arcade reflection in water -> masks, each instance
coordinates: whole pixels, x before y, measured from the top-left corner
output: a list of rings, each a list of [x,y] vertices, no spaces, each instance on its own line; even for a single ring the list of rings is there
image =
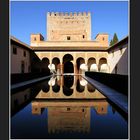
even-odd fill
[[[23,89],[20,91],[13,92],[11,98],[11,114],[13,115],[29,103],[34,99],[106,99],[106,97],[101,94],[95,87],[88,83],[85,79],[80,76],[56,76],[58,77],[53,77],[45,81],[38,84],[34,85],[29,88],[25,89]]]
[[[41,98],[62,99],[62,98],[65,99],[71,98],[72,99],[92,99],[98,98],[96,99],[105,99],[105,98],[95,87],[88,83],[85,79],[80,76],[70,76],[66,75],[68,76],[60,76],[52,77],[50,80],[43,83],[42,84],[42,88],[41,90],[36,97],[37,98]]]

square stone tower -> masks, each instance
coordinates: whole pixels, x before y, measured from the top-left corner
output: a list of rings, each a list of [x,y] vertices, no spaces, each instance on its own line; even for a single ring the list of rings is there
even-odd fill
[[[87,41],[91,40],[91,16],[90,12],[86,13],[87,12],[80,13],[82,12],[76,13],[66,13],[50,12],[52,13],[47,13],[47,40],[50,41]]]

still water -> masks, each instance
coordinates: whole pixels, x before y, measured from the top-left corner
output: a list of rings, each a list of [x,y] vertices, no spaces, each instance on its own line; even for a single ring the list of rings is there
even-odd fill
[[[126,118],[121,115],[119,110],[110,103],[107,98],[100,93],[95,87],[90,84],[80,76],[57,76],[49,79],[27,88],[12,92],[11,101],[11,138],[16,139],[38,139],[59,138],[63,139],[70,138],[79,138],[77,139],[85,138],[89,138],[110,139],[108,138],[117,139],[123,139],[128,138],[128,123]]]

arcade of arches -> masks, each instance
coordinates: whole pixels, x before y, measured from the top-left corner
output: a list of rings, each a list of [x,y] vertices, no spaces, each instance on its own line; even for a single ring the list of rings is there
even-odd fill
[[[40,59],[41,60],[41,64],[40,65],[41,71],[45,71],[49,70],[53,73],[60,74],[68,73],[79,74],[84,74],[86,70],[87,71],[104,72],[108,73],[109,71],[109,67],[107,59],[107,53],[105,52],[36,52],[36,53]]]

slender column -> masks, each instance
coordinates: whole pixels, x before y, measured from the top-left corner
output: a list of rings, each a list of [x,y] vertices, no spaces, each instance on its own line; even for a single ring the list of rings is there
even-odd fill
[[[50,53],[50,58],[49,59],[51,65],[52,63],[52,53]]]
[[[52,85],[50,85],[50,91],[49,89],[50,97],[53,97],[53,94]]]
[[[60,92],[59,97],[61,97],[62,99],[63,95],[63,90],[62,83],[60,87],[60,90],[59,94]]]
[[[61,76],[61,86],[65,85],[64,84],[64,76]]]
[[[84,61],[85,59],[85,64],[88,65],[88,60],[87,53],[85,53],[85,57]]]
[[[60,76],[61,72],[61,68],[60,64],[58,64],[56,70],[58,75],[59,74]]]
[[[74,68],[74,73],[75,75],[78,74],[77,69],[77,65],[75,63]]]
[[[74,88],[76,84],[76,82],[77,80],[75,75],[74,78],[73,84],[71,88],[74,89]]]
[[[60,56],[60,74],[63,74],[64,70],[63,64],[63,60]]]
[[[59,65],[58,63],[57,70],[59,70],[59,74],[63,74],[63,64],[61,62]]]
[[[99,73],[99,58],[96,58],[96,60],[97,70]]]
[[[65,73],[64,72],[64,64],[61,64],[61,74]]]
[[[87,86],[87,84],[84,89],[85,96],[84,94],[85,98],[86,98],[88,93],[87,90],[88,92]]]
[[[78,65],[74,64],[74,74],[75,74],[79,73],[77,71],[77,66]]]
[[[86,52],[85,55],[85,63],[87,67],[87,72],[88,70],[88,57]],[[84,74],[86,72],[85,70]]]
[[[76,58],[76,54],[74,52],[73,56],[74,60],[72,61],[74,68],[74,74],[77,74],[77,69]]]

